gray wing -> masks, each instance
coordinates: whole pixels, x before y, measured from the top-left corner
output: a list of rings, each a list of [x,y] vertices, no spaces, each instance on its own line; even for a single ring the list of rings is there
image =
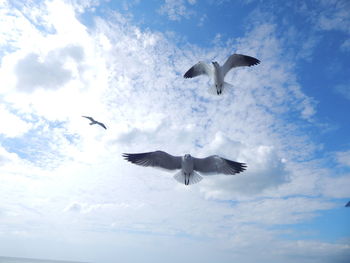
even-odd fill
[[[209,65],[204,62],[199,62],[193,66],[184,74],[184,78],[192,78],[203,74],[206,75],[211,76],[212,74],[212,69]]]
[[[235,67],[250,66],[256,65],[260,63],[260,60],[257,59],[253,57],[239,54],[232,54],[227,60],[222,67],[222,71],[224,76],[226,75],[228,71]]]
[[[131,154],[127,153],[123,153],[123,157],[128,161],[138,165],[145,166],[158,167],[170,170],[181,169],[181,165],[182,157],[178,156],[173,156],[165,152],[161,151],[157,151],[153,152],[139,153]]]
[[[93,122],[95,121],[92,117],[86,116],[81,116],[88,119]]]
[[[225,159],[219,156],[215,155],[204,158],[193,158],[194,160],[194,170],[195,170],[205,175],[220,173],[222,174],[231,175],[238,173],[243,172],[246,168],[247,167],[245,163],[241,163]]]
[[[346,207],[350,207],[350,201],[344,206]]]
[[[99,122],[96,123],[98,124],[105,129],[107,129],[105,125],[103,123]]]

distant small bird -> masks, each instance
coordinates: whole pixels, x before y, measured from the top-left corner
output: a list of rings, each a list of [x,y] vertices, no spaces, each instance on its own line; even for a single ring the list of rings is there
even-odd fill
[[[223,66],[220,66],[218,62],[212,62],[212,65],[206,63],[201,61],[193,66],[184,74],[184,78],[192,78],[203,74],[208,76],[214,79],[216,92],[219,96],[221,94],[225,85],[232,86],[228,83],[224,82],[224,79],[226,75],[232,68],[246,66],[251,66],[259,64],[261,61],[253,57],[239,54],[233,54],[226,61]]]
[[[99,125],[105,129],[107,129],[105,125],[102,123],[95,120],[91,117],[87,116],[81,116],[88,119],[91,121],[90,125],[98,124]]]
[[[350,207],[350,201],[344,206],[346,207]]]
[[[160,167],[169,170],[173,170],[182,169],[174,175],[174,179],[181,183],[188,185],[194,184],[200,182],[203,177],[194,171],[199,171],[202,175],[208,175],[222,173],[220,174],[232,175],[244,171],[247,167],[245,163],[241,163],[225,159],[219,156],[215,155],[204,158],[197,158],[193,157],[189,154],[185,154],[184,156],[173,156],[163,151],[153,151],[155,152],[137,153],[133,154],[127,153],[123,153],[123,157],[130,162],[142,166]]]

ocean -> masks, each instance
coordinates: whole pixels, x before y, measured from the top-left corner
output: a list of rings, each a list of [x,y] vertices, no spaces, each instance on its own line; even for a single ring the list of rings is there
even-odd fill
[[[0,263],[82,263],[84,262],[68,261],[50,260],[40,259],[24,258],[6,257],[1,257],[0,255]]]

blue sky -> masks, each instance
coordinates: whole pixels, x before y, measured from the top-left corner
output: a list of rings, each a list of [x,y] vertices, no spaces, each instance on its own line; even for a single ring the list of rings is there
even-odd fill
[[[350,200],[350,127],[348,115],[350,103],[350,4],[347,0],[273,1],[244,0],[240,1],[187,0],[143,1],[100,1],[86,0],[10,1],[0,1],[0,118],[3,124],[0,128],[0,255],[98,262],[179,262],[297,262],[346,263],[350,257],[350,209],[343,207]],[[160,149],[177,156],[189,153],[197,157],[217,154],[226,158],[247,163],[247,171],[235,176],[207,176],[198,184],[187,187],[177,183],[172,174],[156,169],[138,167],[124,161],[120,155],[124,152],[144,152]],[[232,70],[225,80],[233,85],[223,96],[214,96],[206,91],[212,83],[206,76],[185,80],[182,75],[197,61],[217,61],[221,64],[232,53],[251,55],[262,61],[257,66]],[[81,115],[92,116],[107,125],[107,130],[89,124]]]

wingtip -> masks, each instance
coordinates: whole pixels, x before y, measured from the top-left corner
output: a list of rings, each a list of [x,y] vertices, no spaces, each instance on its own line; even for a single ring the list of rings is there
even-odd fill
[[[129,162],[133,162],[132,161],[131,155],[133,154],[126,153],[122,153],[122,157],[125,158],[123,159]]]
[[[192,77],[189,72],[186,72],[183,77],[187,79],[189,78],[193,78]]]
[[[192,67],[184,74],[184,78],[193,78],[193,76],[194,68]]]
[[[243,172],[247,169],[247,164],[245,163],[240,163],[240,168],[238,172],[238,173]]]

